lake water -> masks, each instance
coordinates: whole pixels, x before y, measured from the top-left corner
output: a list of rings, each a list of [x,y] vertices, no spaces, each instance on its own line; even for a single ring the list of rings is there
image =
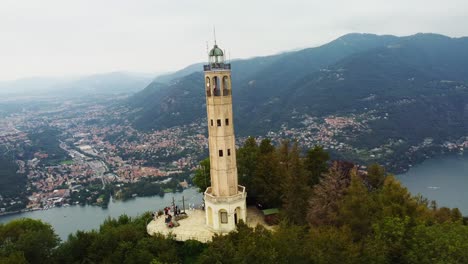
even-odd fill
[[[58,207],[47,210],[35,211],[18,214],[9,215],[0,217],[0,223],[5,223],[15,219],[26,217],[27,218],[39,219],[45,222],[50,223],[62,240],[66,240],[69,234],[79,230],[87,230],[98,229],[105,219],[109,217],[115,218],[123,214],[130,216],[136,216],[148,211],[155,211],[171,205],[173,196],[177,205],[182,208],[182,196],[184,196],[186,209],[189,203],[199,206],[202,202],[202,194],[198,193],[195,188],[187,189],[180,193],[171,193],[167,194],[163,197],[158,196],[148,197],[138,197],[134,199],[123,202],[123,201],[110,202],[107,209],[95,206],[80,206]]]
[[[436,201],[439,206],[458,207],[464,216],[468,216],[468,156],[454,155],[429,159],[422,163],[413,167],[407,172],[398,176],[401,182],[414,194],[420,193],[425,197]]]

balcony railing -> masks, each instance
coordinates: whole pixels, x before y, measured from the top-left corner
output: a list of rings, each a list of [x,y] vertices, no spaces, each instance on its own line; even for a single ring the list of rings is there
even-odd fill
[[[219,70],[230,70],[231,68],[231,64],[229,63],[209,63],[211,64],[204,65],[204,71]]]
[[[238,190],[238,193],[234,195],[230,196],[214,196],[212,193],[212,187],[208,187],[205,192],[205,200],[207,200],[213,202],[231,202],[243,199],[245,199],[245,198],[247,194],[245,191],[245,187],[240,185],[238,185],[237,192]]]

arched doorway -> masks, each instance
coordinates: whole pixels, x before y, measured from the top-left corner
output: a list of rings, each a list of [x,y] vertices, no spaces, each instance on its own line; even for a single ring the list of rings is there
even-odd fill
[[[238,207],[235,209],[234,216],[235,224],[238,224],[240,219],[242,219],[241,214],[241,209],[242,208]]]

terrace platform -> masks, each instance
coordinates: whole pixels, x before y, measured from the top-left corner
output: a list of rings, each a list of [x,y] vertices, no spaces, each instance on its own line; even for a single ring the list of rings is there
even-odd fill
[[[188,210],[186,211],[188,218],[177,221],[181,226],[171,228],[167,227],[164,221],[164,215],[151,221],[147,226],[147,233],[151,235],[160,234],[166,236],[173,236],[175,240],[182,241],[191,240],[197,240],[204,243],[209,242],[216,233],[208,228],[205,223],[205,212],[202,210],[196,209],[198,210]],[[274,227],[268,226],[265,222],[261,211],[254,207],[249,207],[247,210],[247,225],[250,227],[255,227],[258,225],[263,225],[266,229],[273,230]]]

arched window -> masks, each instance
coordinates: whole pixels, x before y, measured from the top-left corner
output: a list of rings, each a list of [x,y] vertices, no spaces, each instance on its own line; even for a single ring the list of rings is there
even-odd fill
[[[211,97],[210,81],[210,78],[208,77],[206,77],[206,89],[207,97]]]
[[[227,96],[231,94],[230,93],[229,80],[227,76],[224,76],[223,79],[223,96]]]
[[[220,96],[221,94],[220,80],[219,79],[216,75],[213,79],[213,95],[216,96]]]

